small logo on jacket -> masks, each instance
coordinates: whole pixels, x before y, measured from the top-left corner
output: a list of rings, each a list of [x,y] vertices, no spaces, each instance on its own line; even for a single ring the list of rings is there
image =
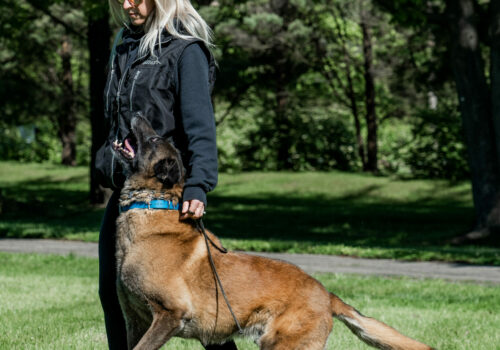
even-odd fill
[[[149,59],[145,61],[141,64],[144,65],[161,65],[161,62],[157,59]]]

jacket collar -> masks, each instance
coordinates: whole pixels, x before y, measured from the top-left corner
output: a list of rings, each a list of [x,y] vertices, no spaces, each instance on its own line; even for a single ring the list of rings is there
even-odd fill
[[[124,71],[127,55],[128,49],[128,45],[134,44],[144,35],[139,32],[135,31],[129,28],[125,28],[123,34],[122,38],[122,42],[116,47],[116,51],[118,54],[118,64],[120,72]],[[169,33],[166,29],[163,29],[161,37],[161,41],[155,44],[155,51],[158,51],[158,47],[164,46],[174,39],[174,36]],[[132,64],[132,66],[136,65],[139,62],[141,62],[146,59],[151,55],[148,51],[147,53],[136,58]]]

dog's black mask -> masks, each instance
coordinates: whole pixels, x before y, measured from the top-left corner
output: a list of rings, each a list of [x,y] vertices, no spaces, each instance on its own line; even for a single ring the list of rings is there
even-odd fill
[[[131,122],[131,134],[121,142],[116,141],[113,145],[113,150],[122,164],[127,178],[136,175],[150,178],[155,177],[164,184],[165,187],[170,188],[181,181],[184,175],[184,170],[180,154],[176,148],[167,140],[159,136],[154,130],[148,120],[141,116],[135,116]]]

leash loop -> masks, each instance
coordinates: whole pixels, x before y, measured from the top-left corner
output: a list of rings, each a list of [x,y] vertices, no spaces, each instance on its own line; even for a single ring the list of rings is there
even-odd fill
[[[220,288],[225,301],[228,308],[238,329],[240,334],[243,334],[243,330],[239,323],[237,318],[233,311],[226,294],[219,276],[217,272],[213,258],[211,253],[210,244],[222,253],[225,254],[228,252],[226,248],[221,245],[220,246],[216,244],[208,236],[205,230],[202,220],[198,219],[199,220],[195,220],[197,228],[204,237],[205,242],[207,249],[209,261],[213,272],[217,282]]]

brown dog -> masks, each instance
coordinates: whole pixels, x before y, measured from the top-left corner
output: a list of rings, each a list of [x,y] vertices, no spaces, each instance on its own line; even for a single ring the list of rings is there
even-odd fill
[[[131,127],[135,140],[128,139],[122,144],[115,143],[115,152],[121,160],[128,176],[120,201],[122,212],[118,219],[117,259],[119,300],[126,320],[129,349],[157,350],[173,336],[197,339],[204,344],[222,342],[236,334],[238,329],[225,303],[209,262],[204,238],[193,221],[179,221],[179,210],[133,209],[129,205],[148,206],[159,198],[177,204],[181,197],[183,168],[178,152],[170,143],[158,136],[144,118],[134,117]],[[211,249],[215,265],[237,319],[241,324],[245,335],[253,337],[262,350],[291,350],[295,349],[324,350],[333,325],[332,316],[341,320],[364,342],[380,349],[430,350],[428,346],[407,337],[381,322],[364,316],[333,294],[329,293],[320,283],[297,267],[285,262],[234,252],[224,253],[216,249]],[[215,246],[221,244],[213,234],[208,233]]]

